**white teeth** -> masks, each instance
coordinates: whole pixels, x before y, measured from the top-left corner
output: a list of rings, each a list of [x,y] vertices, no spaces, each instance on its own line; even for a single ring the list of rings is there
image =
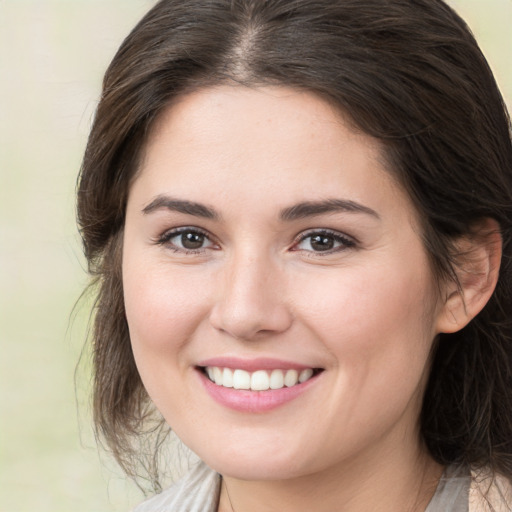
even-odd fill
[[[286,372],[286,374],[284,378],[284,383],[286,387],[291,387],[297,384],[298,380],[298,374],[297,370],[296,370],[291,369]]]
[[[243,370],[237,369],[233,373],[233,387],[236,389],[243,389],[247,390],[250,389],[251,377],[249,373]]]
[[[275,390],[285,387],[291,387],[309,380],[314,374],[313,369],[309,368],[301,371],[300,372],[294,369],[285,370],[275,369],[271,371],[263,370],[258,370],[251,373],[244,370],[238,369],[233,370],[228,368],[214,367],[206,367],[205,369],[208,376],[211,381],[220,386],[242,390],[263,391],[270,389]]]
[[[220,384],[225,387],[232,388],[233,386],[233,374],[232,370],[228,368],[224,368],[223,373],[223,382]]]
[[[311,369],[304,369],[306,370],[302,370],[299,375],[299,383],[302,383],[308,380],[312,377],[313,373],[313,370]]]
[[[215,384],[222,385],[223,383],[223,373],[222,369],[218,367],[214,367],[213,372]]]
[[[284,376],[283,371],[279,370],[273,370],[270,377],[270,388],[273,389],[280,389],[284,387]]]
[[[252,373],[251,380],[251,390],[260,391],[269,389],[270,385],[270,381],[267,371],[262,370]]]

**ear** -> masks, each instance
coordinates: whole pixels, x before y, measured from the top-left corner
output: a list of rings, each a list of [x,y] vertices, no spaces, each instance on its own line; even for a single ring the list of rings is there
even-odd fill
[[[499,225],[494,219],[484,218],[474,225],[471,233],[457,240],[455,244],[456,253],[455,257],[456,265],[455,271],[459,282],[460,288],[453,280],[445,285],[444,294],[444,302],[440,306],[436,327],[438,333],[452,333],[460,330],[468,324],[484,307],[492,295],[498,280],[502,249],[502,240]]]

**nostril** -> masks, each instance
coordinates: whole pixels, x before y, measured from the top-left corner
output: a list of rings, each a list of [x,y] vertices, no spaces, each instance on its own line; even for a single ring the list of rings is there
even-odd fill
[[[210,317],[210,322],[213,327],[220,332],[240,341],[246,341],[259,340],[265,337],[282,333],[289,329],[293,321],[292,316],[287,310],[284,305],[273,305],[268,309],[264,307],[256,305],[252,307],[248,304],[244,306],[240,304],[233,306],[226,304],[220,304],[212,310]]]

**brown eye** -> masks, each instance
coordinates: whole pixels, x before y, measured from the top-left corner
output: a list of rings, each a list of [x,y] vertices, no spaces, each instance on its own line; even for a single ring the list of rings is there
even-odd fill
[[[327,231],[317,231],[303,234],[298,243],[294,246],[293,250],[298,250],[316,253],[332,253],[356,246],[354,241],[340,233]]]
[[[194,250],[202,248],[206,237],[202,233],[192,232],[185,232],[180,235],[181,246],[186,249],[190,250]]]
[[[198,229],[190,228],[179,228],[167,232],[159,238],[158,243],[167,247],[177,252],[199,252],[205,249],[216,247],[207,234]]]
[[[310,242],[311,248],[317,251],[325,251],[329,250],[333,248],[335,243],[334,237],[330,235],[315,235],[310,238]]]

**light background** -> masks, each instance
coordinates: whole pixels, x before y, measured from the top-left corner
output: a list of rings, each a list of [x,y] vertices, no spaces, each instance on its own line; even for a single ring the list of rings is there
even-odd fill
[[[150,0],[0,0],[0,512],[103,512],[126,511],[141,499],[140,493],[106,457],[101,463],[91,432],[87,393],[89,377],[82,371],[76,391],[73,372],[84,342],[87,311],[82,307],[77,315],[71,313],[73,306],[87,282],[79,241],[74,222],[74,189],[82,152],[99,95],[102,74],[124,36],[154,1]],[[509,105],[512,99],[512,0],[452,0],[452,4],[467,19],[490,62]],[[76,396],[79,403],[80,416],[77,412]]]

